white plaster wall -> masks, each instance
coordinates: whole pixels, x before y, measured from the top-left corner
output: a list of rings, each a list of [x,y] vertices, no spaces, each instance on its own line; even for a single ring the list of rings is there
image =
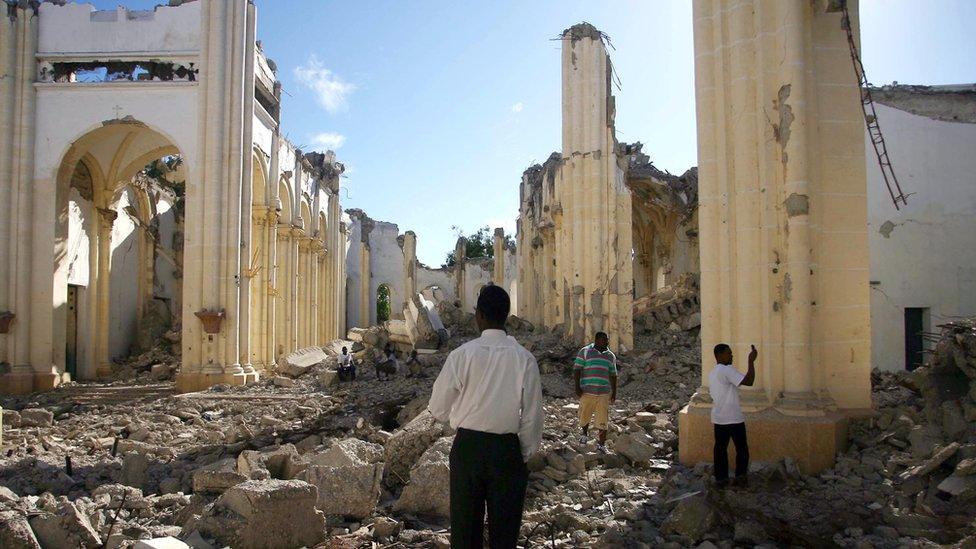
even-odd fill
[[[62,6],[46,2],[40,5],[39,44],[38,49],[40,53],[151,52],[155,53],[195,51],[199,49],[200,19],[201,2],[190,2],[178,7],[159,6],[152,11],[129,11],[121,7],[116,10],[96,11],[91,4],[69,4]]]
[[[88,286],[90,277],[90,236],[93,230],[93,208],[91,202],[82,198],[77,189],[71,188],[69,192],[68,205],[68,238],[67,251],[69,264],[68,275],[68,284],[80,286]]]
[[[417,288],[419,292],[430,286],[435,285],[439,287],[444,293],[446,300],[452,301],[455,299],[454,282],[453,276],[445,269],[433,269],[423,266],[419,266],[417,273]]]
[[[347,278],[346,287],[346,316],[347,328],[362,327],[367,323],[360,321],[360,303],[359,299],[361,288],[360,269],[362,248],[361,235],[361,225],[358,219],[353,219],[348,222],[349,230],[346,251],[346,274]]]
[[[473,312],[481,288],[491,282],[493,277],[493,260],[488,258],[475,258],[466,260],[465,273],[465,296],[466,312]]]
[[[137,333],[140,266],[140,252],[139,235],[132,219],[123,211],[126,206],[135,206],[131,192],[125,191],[114,209],[119,213],[111,230],[111,259],[110,276],[109,355],[111,359],[126,357]]]
[[[175,267],[168,261],[157,255],[155,264],[154,291],[154,297],[167,299],[171,308],[179,291],[175,274]],[[173,254],[174,237],[176,232],[176,224],[175,213],[172,209],[172,203],[162,199],[157,205],[157,218],[160,244]],[[170,313],[180,313],[171,309]]]
[[[402,319],[403,315],[400,305],[403,301],[405,291],[404,284],[405,273],[404,254],[397,241],[399,234],[398,225],[387,222],[377,221],[369,237],[371,251],[370,256],[370,272],[371,276],[370,297],[370,324],[376,324],[376,302],[377,290],[381,284],[387,284],[391,289],[391,318]]]
[[[128,84],[46,84],[38,86],[36,123],[35,178],[53,181],[62,158],[71,143],[90,131],[102,126],[104,122],[127,116],[131,116],[164,135],[181,151],[187,174],[198,173],[195,165],[198,136],[198,98],[196,85],[183,83],[132,83]],[[77,105],[84,105],[85,109],[79,109]]]
[[[253,118],[253,125],[252,140],[255,145],[270,158],[273,141],[273,129],[267,120],[262,116],[256,114]],[[257,103],[255,103],[255,109],[257,110]]]
[[[904,307],[930,307],[931,331],[940,323],[953,317],[976,314],[976,204],[976,124],[942,122],[878,104],[878,115],[895,171],[905,193],[910,193],[907,206],[896,212],[886,189],[870,143],[866,137],[867,151],[870,268],[871,288],[872,366],[885,370],[904,370]],[[887,237],[879,232],[887,220],[895,225]]]

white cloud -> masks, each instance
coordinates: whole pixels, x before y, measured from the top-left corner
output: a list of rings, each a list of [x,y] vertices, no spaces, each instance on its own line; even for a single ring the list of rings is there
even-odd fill
[[[332,114],[346,108],[346,98],[355,89],[354,85],[346,82],[323,65],[313,53],[305,65],[298,66],[294,70],[295,77],[304,86],[312,90],[316,95],[317,102],[326,110]]]
[[[522,102],[517,102],[511,106],[511,112],[515,113],[519,113],[522,112],[524,106]]]
[[[343,145],[347,138],[342,134],[330,132],[323,132],[315,135],[311,138],[311,143],[314,148],[321,151],[330,150],[334,151]]]

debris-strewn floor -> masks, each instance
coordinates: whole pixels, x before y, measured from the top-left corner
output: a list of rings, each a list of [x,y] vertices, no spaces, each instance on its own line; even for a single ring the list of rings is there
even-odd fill
[[[71,385],[46,394],[4,398],[3,443],[0,459],[0,547],[126,547],[141,539],[174,536],[194,547],[223,546],[446,547],[449,432],[423,412],[432,382],[447,352],[424,356],[424,377],[377,381],[373,369],[360,367],[358,381],[336,385],[323,365],[297,377],[271,376],[250,387],[220,387],[189,395],[176,395],[171,384],[144,377],[111,384]],[[609,455],[599,454],[593,444],[579,444],[569,367],[575,350],[552,335],[518,334],[539,361],[547,400],[544,450],[530,461],[531,480],[522,533],[528,547],[698,547],[766,546],[917,547],[974,543],[976,499],[976,334],[970,321],[947,328],[931,366],[920,373],[874,375],[876,416],[853,423],[849,449],[831,470],[815,476],[802,476],[792,463],[755,464],[749,486],[717,490],[710,484],[707,465],[691,469],[677,465],[677,412],[699,384],[699,342],[694,332],[670,331],[638,338],[638,350],[621,357],[621,377]]]

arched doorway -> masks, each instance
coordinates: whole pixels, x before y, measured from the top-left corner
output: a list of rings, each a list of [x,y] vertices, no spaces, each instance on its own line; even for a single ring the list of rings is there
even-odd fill
[[[384,283],[378,286],[376,293],[376,323],[379,324],[391,319],[392,317],[392,291],[389,284]]]
[[[113,362],[144,351],[155,345],[166,345],[164,350],[178,357],[180,341],[163,338],[164,334],[180,324],[181,311],[182,245],[182,217],[186,175],[179,149],[167,137],[139,122],[128,120],[95,128],[73,142],[61,161],[57,172],[55,244],[55,302],[64,304],[56,308],[55,325],[55,344],[55,364],[81,380],[111,375]]]

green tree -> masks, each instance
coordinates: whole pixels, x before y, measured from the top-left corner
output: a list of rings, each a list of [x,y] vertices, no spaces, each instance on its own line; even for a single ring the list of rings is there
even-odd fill
[[[382,283],[377,290],[377,300],[376,304],[377,310],[377,324],[387,321],[391,318],[392,307],[391,300],[390,289],[388,285]]]
[[[474,258],[485,257],[492,258],[494,255],[494,234],[490,227],[486,225],[475,232],[466,236],[467,241],[466,245],[465,252],[467,258]],[[446,255],[445,267],[455,266],[457,260],[455,251],[453,250]],[[515,246],[514,239],[506,233],[505,240],[506,247]],[[452,230],[456,233],[459,238],[465,235],[458,226],[452,226]]]

